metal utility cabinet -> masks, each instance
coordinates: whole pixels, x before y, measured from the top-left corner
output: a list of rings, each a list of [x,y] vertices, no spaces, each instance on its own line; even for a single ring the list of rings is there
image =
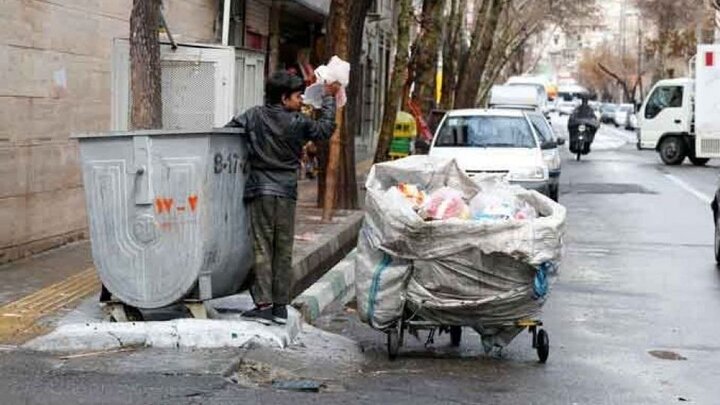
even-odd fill
[[[104,287],[122,303],[145,309],[158,308],[189,299],[202,301],[236,293],[246,277],[252,262],[252,254],[249,222],[243,200],[244,188],[248,172],[247,149],[243,137],[234,129],[225,128],[208,131],[160,130],[110,133],[75,136],[79,141],[94,263]]]

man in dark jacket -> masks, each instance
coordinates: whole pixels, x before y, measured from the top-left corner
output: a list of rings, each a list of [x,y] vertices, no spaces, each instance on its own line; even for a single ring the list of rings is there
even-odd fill
[[[286,323],[291,277],[291,264],[294,235],[294,220],[296,207],[298,171],[302,149],[305,142],[330,138],[335,128],[335,95],[340,87],[336,84],[326,86],[322,106],[316,121],[300,113],[304,83],[300,77],[282,71],[273,74],[266,83],[266,105],[254,107],[234,118],[227,126],[243,128],[248,140],[250,171],[244,195],[249,207],[255,256],[254,275],[251,292],[256,308],[242,315],[264,323]]]
[[[587,129],[587,141],[584,145],[582,153],[586,154],[590,152],[590,146],[594,140],[595,134],[600,125],[593,109],[589,104],[587,94],[580,95],[581,100],[581,104],[575,108],[570,117],[568,123],[568,130],[570,137],[570,143],[569,148],[572,153],[577,153],[578,126],[585,125]]]

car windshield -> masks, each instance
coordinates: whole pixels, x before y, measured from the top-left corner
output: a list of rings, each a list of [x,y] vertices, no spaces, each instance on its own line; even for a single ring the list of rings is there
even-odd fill
[[[527,120],[523,117],[485,116],[457,116],[446,119],[439,133],[435,146],[444,147],[476,147],[509,148],[535,148],[537,144]]]
[[[616,108],[614,105],[608,104],[606,104],[602,106],[601,110],[604,112],[611,112],[616,110]]]
[[[629,113],[633,111],[633,107],[631,106],[621,106],[618,110],[626,113]]]

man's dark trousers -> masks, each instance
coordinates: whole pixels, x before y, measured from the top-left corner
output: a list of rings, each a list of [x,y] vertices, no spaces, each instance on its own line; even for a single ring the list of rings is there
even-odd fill
[[[293,199],[274,196],[259,196],[249,201],[249,205],[253,235],[253,244],[255,257],[254,276],[254,281],[251,287],[251,292],[256,305],[264,305],[268,304],[285,305],[289,304],[292,263],[296,201]]]

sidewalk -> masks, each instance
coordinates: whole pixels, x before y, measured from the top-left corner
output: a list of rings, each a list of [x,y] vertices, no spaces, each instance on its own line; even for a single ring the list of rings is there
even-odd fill
[[[77,306],[83,298],[99,293],[100,284],[93,266],[89,241],[82,241],[18,261],[0,266],[0,344],[7,343],[16,344],[21,343],[47,331],[53,319]],[[291,294],[294,298],[315,282],[355,247],[357,235],[362,222],[362,211],[336,211],[332,223],[321,222],[321,210],[315,207],[317,187],[315,180],[300,180],[293,257],[293,282]],[[369,161],[358,163],[358,176],[366,173],[370,166]]]

